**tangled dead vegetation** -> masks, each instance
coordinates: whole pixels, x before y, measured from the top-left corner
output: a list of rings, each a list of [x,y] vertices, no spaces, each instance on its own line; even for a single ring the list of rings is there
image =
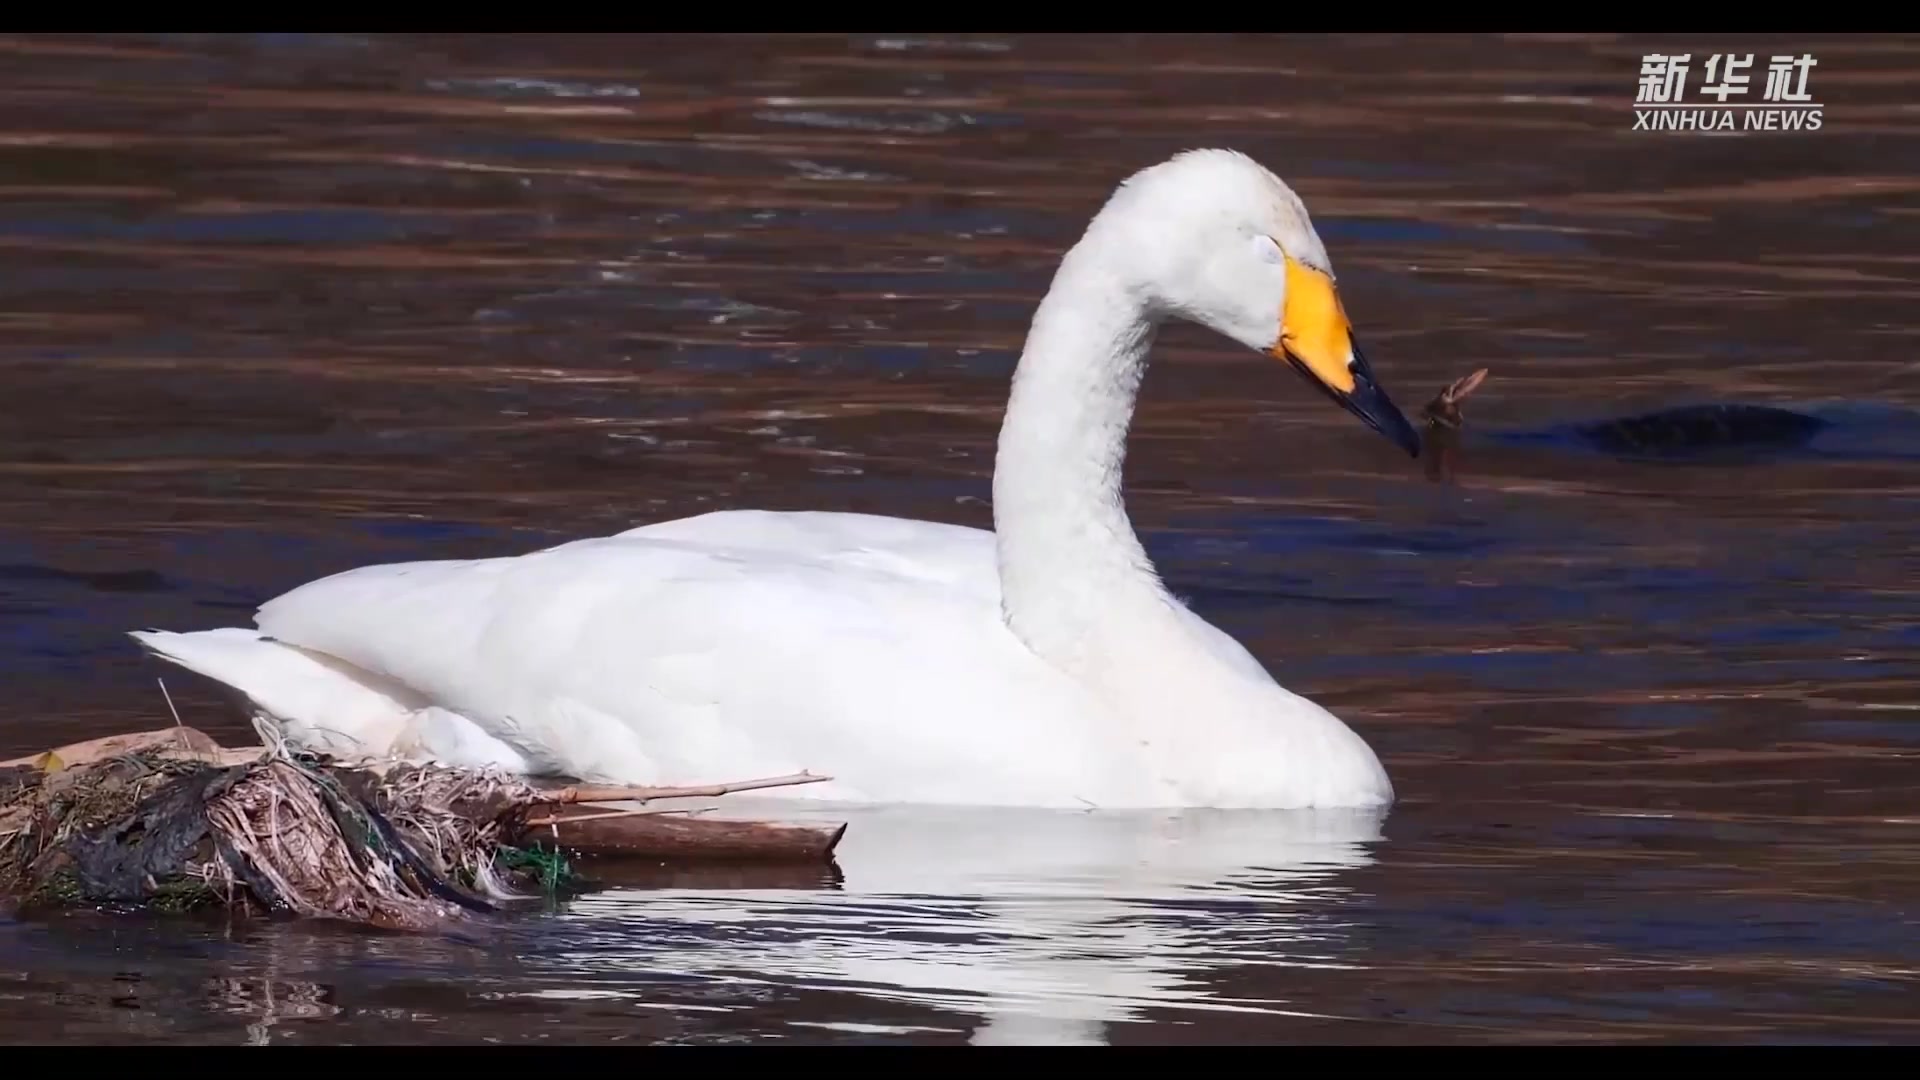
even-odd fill
[[[194,729],[178,727],[82,743],[0,765],[0,891],[19,911],[88,905],[180,912],[211,908],[345,920],[384,928],[417,929],[587,887],[572,858],[584,854],[666,859],[815,860],[828,863],[844,828],[691,818],[645,807],[652,801],[824,780],[808,774],[704,788],[541,788],[499,773],[419,765],[351,767],[284,748],[225,749]],[[614,800],[628,805],[621,810],[589,805]]]

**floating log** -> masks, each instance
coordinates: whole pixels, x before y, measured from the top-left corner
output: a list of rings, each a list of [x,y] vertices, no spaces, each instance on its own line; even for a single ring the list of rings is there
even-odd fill
[[[578,863],[601,888],[642,890],[661,889],[715,891],[768,890],[797,891],[838,889],[845,879],[836,862],[739,862],[704,860],[692,861],[668,861],[629,857],[600,857],[582,854]]]
[[[846,831],[846,824],[818,825],[696,816],[680,811],[642,810],[592,810],[578,805],[528,821],[528,839],[535,839],[545,830],[560,849],[588,855],[642,857],[671,861],[707,860],[713,861],[827,862]]]

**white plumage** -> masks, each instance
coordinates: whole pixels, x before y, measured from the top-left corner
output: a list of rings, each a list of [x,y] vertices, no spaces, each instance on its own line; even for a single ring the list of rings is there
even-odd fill
[[[1273,175],[1240,154],[1198,150],[1139,173],[1122,186],[1063,262],[1037,314],[1016,375],[995,466],[995,531],[859,514],[722,511],[510,557],[368,566],[309,583],[263,605],[254,629],[134,633],[155,654],[232,686],[294,743],[630,783],[702,783],[810,770],[836,779],[782,792],[797,799],[1071,807],[1382,806],[1393,789],[1369,746],[1327,711],[1281,688],[1240,645],[1193,614],[1163,589],[1129,525],[1119,492],[1126,431],[1155,327],[1166,318],[1190,318],[1260,351],[1293,359],[1301,271],[1332,277],[1326,254],[1299,200]],[[1355,352],[1302,365],[1320,378],[1350,368],[1370,388]],[[1387,402],[1388,426],[1406,422]]]

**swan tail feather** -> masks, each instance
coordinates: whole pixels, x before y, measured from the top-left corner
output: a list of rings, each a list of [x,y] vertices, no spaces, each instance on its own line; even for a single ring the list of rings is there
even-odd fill
[[[381,686],[377,677],[335,659],[279,642],[257,631],[238,627],[181,633],[159,630],[132,631],[128,634],[150,654],[215,681],[237,693],[256,720],[265,722],[297,748],[344,757],[385,757],[393,754],[423,702],[406,700],[404,688]]]

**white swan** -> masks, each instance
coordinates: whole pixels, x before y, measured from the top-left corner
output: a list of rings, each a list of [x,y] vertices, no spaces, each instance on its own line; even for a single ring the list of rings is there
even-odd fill
[[[251,629],[132,633],[158,656],[227,684],[292,742],[337,753],[396,754],[611,782],[681,784],[811,771],[834,780],[785,790],[791,797],[833,801],[1130,808],[1383,806],[1394,798],[1390,780],[1368,744],[1322,707],[1282,689],[1242,646],[1189,611],[1164,588],[1129,523],[1120,492],[1126,433],[1157,324],[1185,317],[1291,366],[1415,457],[1420,441],[1354,346],[1327,254],[1300,199],[1273,174],[1238,152],[1198,149],[1141,171],[1122,183],[1063,260],[1032,321],[1000,435],[993,490],[995,531],[849,513],[721,511],[511,557],[368,566],[324,578],[265,603]]]

